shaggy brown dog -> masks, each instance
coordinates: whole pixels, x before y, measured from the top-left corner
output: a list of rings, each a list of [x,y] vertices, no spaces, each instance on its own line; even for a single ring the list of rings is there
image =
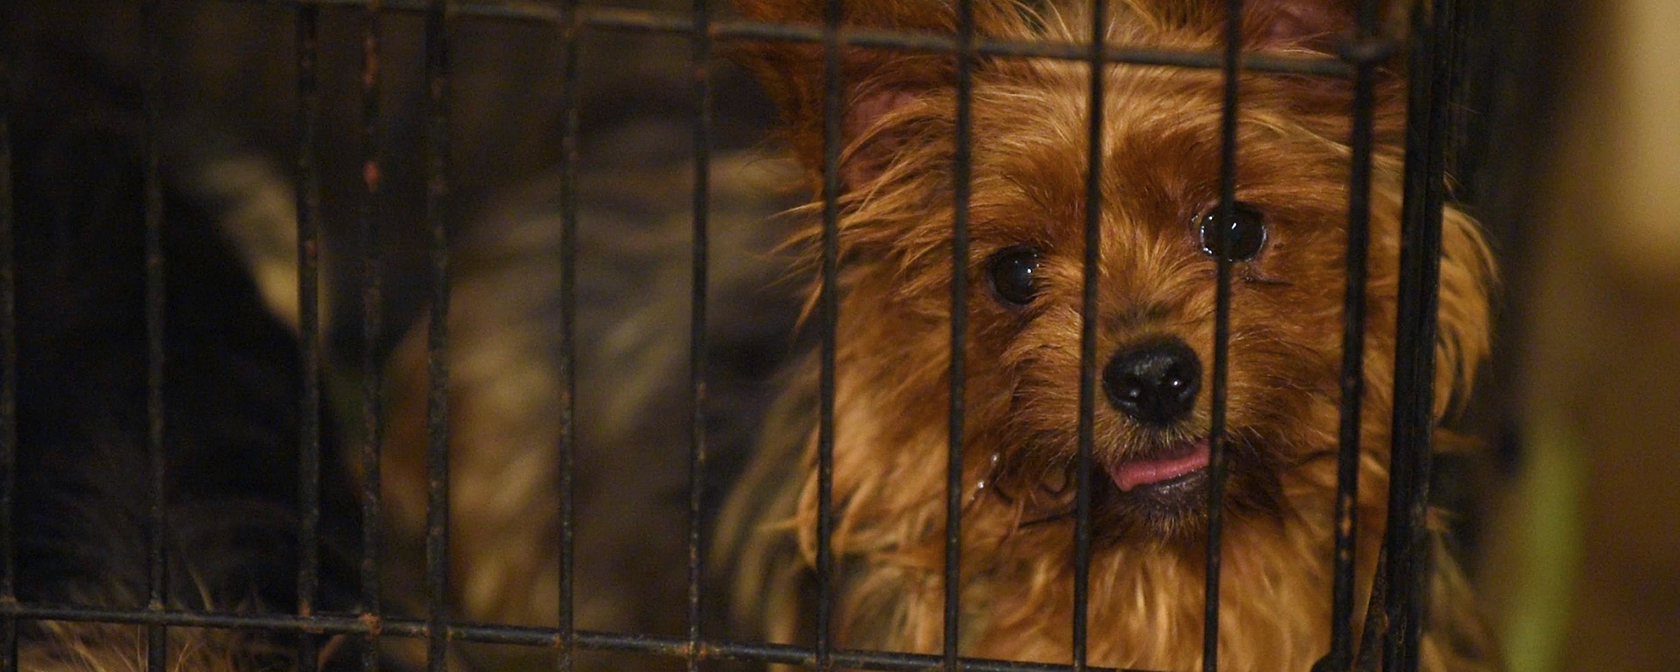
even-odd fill
[[[1200,665],[1203,637],[1206,493],[1216,266],[1222,78],[1218,71],[1109,65],[1105,85],[1097,344],[1100,393],[1095,413],[1094,546],[1090,572],[1090,662],[1105,666],[1186,671]],[[1082,62],[983,58],[973,70],[971,247],[962,523],[961,648],[963,655],[1048,662],[1070,661],[1074,551],[1069,472],[1076,463],[1090,74]],[[924,652],[940,650],[943,611],[955,70],[950,57],[861,49],[843,51],[845,100],[833,485],[838,645]],[[1242,75],[1233,230],[1228,432],[1220,643],[1222,670],[1308,670],[1328,649],[1352,87],[1347,81],[1249,73]],[[738,559],[737,603],[774,638],[794,638],[800,586],[815,563],[818,488],[813,397],[793,393],[784,418],[800,418],[779,443],[771,439],[727,510],[722,554]],[[1378,84],[1357,547],[1359,599],[1369,593],[1384,526],[1393,374],[1405,80],[1390,69]],[[1448,412],[1449,391],[1464,391],[1487,350],[1491,255],[1471,219],[1448,209],[1441,269],[1436,418]],[[787,116],[787,138],[814,185],[821,182],[824,64],[820,46],[784,42],[756,45],[743,53]],[[1214,51],[1223,43],[1223,2],[1133,0],[1114,3],[1105,39],[1119,45]],[[1246,50],[1321,56],[1351,23],[1348,10],[1328,0],[1248,1],[1242,26]],[[1432,570],[1433,619],[1421,647],[1426,670],[1488,669],[1492,655],[1455,564],[1442,554]],[[989,38],[1089,43],[1090,9],[1084,2],[975,2],[977,32]],[[954,34],[952,3],[875,0],[846,3],[845,25]],[[740,0],[743,13],[760,20],[819,22],[822,4],[811,0]],[[815,255],[817,202],[807,232],[793,243]]]

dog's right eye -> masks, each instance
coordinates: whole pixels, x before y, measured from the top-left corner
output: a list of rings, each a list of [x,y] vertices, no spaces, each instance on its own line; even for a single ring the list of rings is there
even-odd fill
[[[1027,305],[1036,297],[1040,289],[1039,280],[1040,252],[1030,247],[1018,246],[1006,249],[993,255],[988,262],[988,271],[994,291],[1003,300],[1016,305]]]
[[[1217,207],[1201,217],[1200,232],[1203,251],[1216,258],[1222,257],[1232,262],[1246,261],[1258,255],[1266,240],[1265,217],[1259,209],[1248,203],[1238,201],[1233,203],[1228,222],[1221,222],[1220,213]]]

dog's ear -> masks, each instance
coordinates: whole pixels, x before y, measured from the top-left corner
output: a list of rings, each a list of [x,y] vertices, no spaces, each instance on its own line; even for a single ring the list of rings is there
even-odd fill
[[[1333,53],[1341,42],[1352,38],[1356,28],[1357,4],[1356,0],[1247,0],[1244,4],[1244,26],[1245,36],[1253,46],[1262,49],[1291,48]],[[1379,34],[1392,17],[1388,14],[1396,3],[1378,0],[1376,17]]]
[[[813,179],[820,174],[823,160],[828,70],[823,44],[783,41],[747,43],[734,49],[731,56],[751,70],[783,113],[785,139]],[[903,55],[889,64],[885,54],[849,47],[841,49],[838,76],[841,87],[841,141],[843,150],[882,117],[893,112],[920,92],[945,80],[939,60],[923,55]],[[917,3],[937,7],[937,3],[864,2],[845,2],[841,19],[844,26],[904,29],[935,29],[943,22],[931,12],[916,12]],[[735,5],[746,18],[777,24],[822,25],[822,3],[815,0],[738,0]],[[849,191],[871,178],[890,155],[892,140],[883,136],[867,146],[852,147],[839,166],[842,186]]]
[[[1245,48],[1256,50],[1306,50],[1333,54],[1341,42],[1353,37],[1359,0],[1244,0],[1242,29]],[[1129,0],[1125,3],[1130,9],[1152,17],[1157,24],[1221,36],[1225,28],[1227,4],[1222,0]],[[1391,32],[1404,17],[1395,11],[1404,8],[1393,0],[1376,0],[1377,33]]]
[[[843,188],[853,191],[877,178],[897,154],[913,143],[918,131],[914,115],[899,114],[913,102],[954,86],[955,60],[947,54],[843,46],[839,55],[841,145],[844,150],[839,172]],[[731,54],[756,75],[784,114],[786,139],[811,176],[821,175],[825,118],[826,67],[823,45],[810,42],[781,40],[738,43]],[[1246,49],[1334,53],[1339,42],[1353,34],[1356,0],[1245,0],[1243,28]],[[947,35],[956,33],[955,2],[929,0],[849,0],[842,5],[841,23],[847,30],[872,29]],[[1225,3],[1221,0],[1118,0],[1110,5],[1117,19],[1127,12],[1165,31],[1194,35],[1214,46],[1225,27]],[[1081,7],[1088,12],[1088,0],[972,0],[977,35],[1019,39],[1043,33],[1035,28],[1044,16],[1078,16]],[[735,0],[736,10],[747,19],[778,24],[822,26],[824,1],[818,0]],[[1378,0],[1380,17],[1399,4],[1392,0]],[[1322,92],[1311,86],[1300,96],[1307,100]],[[1338,87],[1316,87],[1341,96]],[[1053,39],[1083,40],[1077,35]]]
[[[874,179],[909,140],[911,121],[898,125],[882,122],[922,96],[954,86],[955,62],[951,55],[845,46],[840,53],[842,161],[839,170],[843,188],[852,191]],[[732,55],[755,74],[784,114],[787,141],[812,176],[821,173],[827,75],[823,45],[806,42],[768,41],[737,46]],[[953,3],[922,0],[850,0],[843,5],[842,25],[847,29],[873,29],[949,35],[957,30]],[[817,0],[737,0],[736,8],[748,19],[773,23],[822,26],[824,3]],[[973,9],[979,34],[995,32],[1001,21],[1020,20],[1015,0],[974,0]]]
[[[1353,44],[1356,32],[1359,0],[1242,0],[1242,39],[1244,51],[1289,56],[1339,56]],[[1322,132],[1344,138],[1349,131],[1342,126],[1353,97],[1353,82],[1350,78],[1274,73],[1263,77],[1271,83],[1267,88],[1305,123],[1322,126]],[[1202,42],[1217,50],[1225,38],[1227,10],[1225,0],[1127,0],[1144,11],[1154,11],[1155,24],[1201,36]],[[1393,49],[1375,67],[1376,103],[1376,131],[1382,142],[1397,141],[1402,128],[1405,106],[1405,67],[1403,50]],[[1391,0],[1375,0],[1375,34],[1389,40],[1405,35],[1408,3]]]

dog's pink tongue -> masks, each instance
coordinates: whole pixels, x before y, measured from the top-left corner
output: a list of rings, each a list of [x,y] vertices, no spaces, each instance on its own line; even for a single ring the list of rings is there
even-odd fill
[[[1205,439],[1194,443],[1187,452],[1181,455],[1151,460],[1133,460],[1124,462],[1109,469],[1111,476],[1122,491],[1128,491],[1140,485],[1146,485],[1160,482],[1181,476],[1206,467],[1209,463],[1209,448]]]

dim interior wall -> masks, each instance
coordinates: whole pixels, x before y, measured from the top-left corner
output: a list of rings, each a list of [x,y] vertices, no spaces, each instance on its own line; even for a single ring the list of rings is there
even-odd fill
[[[1571,9],[1576,18],[1562,29],[1558,75],[1564,80],[1550,132],[1531,139],[1543,147],[1543,175],[1522,216],[1533,217],[1535,238],[1527,246],[1525,294],[1514,299],[1522,312],[1519,401],[1527,449],[1518,484],[1504,504],[1502,534],[1490,547],[1491,595],[1503,624],[1513,672],[1672,669],[1680,651],[1680,528],[1679,445],[1671,424],[1680,406],[1680,224],[1674,209],[1680,193],[1680,80],[1674,73],[1680,58],[1680,4],[1667,0],[1622,0]]]

